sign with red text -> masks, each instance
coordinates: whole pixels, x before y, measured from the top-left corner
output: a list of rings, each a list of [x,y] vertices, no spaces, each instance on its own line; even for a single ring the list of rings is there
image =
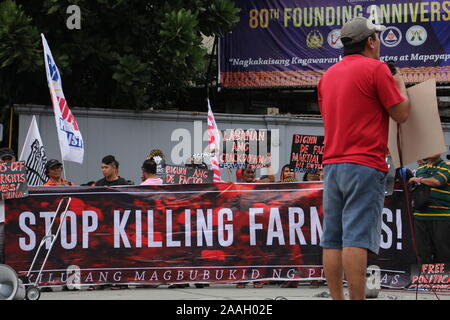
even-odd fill
[[[267,166],[271,161],[271,131],[266,129],[250,129],[246,130],[242,129],[227,129],[222,132],[223,136],[222,143],[223,151],[220,160],[220,166],[227,168],[244,168],[248,164],[252,165],[256,168],[261,168]]]
[[[27,176],[26,169],[24,161],[18,161],[14,162],[10,161],[5,162],[0,162],[0,185],[1,195],[2,199],[6,199],[21,198],[26,197],[28,194]]]
[[[295,134],[293,136],[292,143],[290,161],[290,167],[296,172],[300,172],[315,173],[319,170],[323,168],[322,163],[323,152],[324,144],[324,136],[319,136]]]
[[[188,167],[172,165],[166,165],[164,168],[164,174],[163,178],[164,184],[196,184],[209,183],[213,182],[213,172],[212,170],[197,168]]]
[[[407,288],[414,289],[423,289],[441,292],[450,292],[450,265],[447,263],[435,263],[431,264],[413,265],[411,272],[411,281]]]
[[[51,224],[61,197],[68,196],[72,198],[59,235],[53,247],[40,279],[36,279],[39,269],[32,271],[31,282],[37,280],[42,285],[60,285],[75,281],[82,285],[114,283],[149,284],[198,282],[213,283],[230,283],[244,281],[323,280],[320,240],[323,233],[322,182],[239,184],[223,183],[114,187],[62,187],[58,188],[30,187],[29,198],[5,200],[6,219],[5,262],[21,275],[28,270],[41,240]],[[392,197],[387,197],[382,214],[382,230],[379,256],[369,254],[368,264],[379,266],[381,273],[381,286],[403,288],[409,281],[409,266],[415,262],[402,192],[395,191]],[[61,218],[57,216],[53,228],[58,228]],[[51,238],[43,246],[43,250],[50,248]]]

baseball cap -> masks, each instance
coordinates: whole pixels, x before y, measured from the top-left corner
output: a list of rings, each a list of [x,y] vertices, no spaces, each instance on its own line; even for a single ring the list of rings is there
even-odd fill
[[[45,165],[45,169],[47,173],[47,170],[55,166],[60,165],[62,166],[62,163],[55,159],[51,159],[50,161],[49,159]]]
[[[12,158],[16,158],[15,157],[14,151],[10,148],[5,148],[7,147],[0,149],[0,160],[3,160],[5,158],[10,158],[9,161]]]
[[[344,24],[341,30],[341,35],[340,37],[343,44],[348,45],[357,43],[362,41],[371,35],[376,32],[381,32],[386,30],[386,26],[382,25],[377,25],[373,24],[371,20],[363,17],[356,17]],[[345,38],[351,39],[346,41]]]

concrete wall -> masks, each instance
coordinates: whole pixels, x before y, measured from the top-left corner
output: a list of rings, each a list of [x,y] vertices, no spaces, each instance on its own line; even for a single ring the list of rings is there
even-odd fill
[[[82,165],[72,162],[65,161],[64,165],[67,178],[77,184],[102,178],[100,167],[101,159],[106,155],[113,154],[120,163],[120,175],[125,178],[133,180],[136,184],[140,183],[141,172],[140,167],[151,149],[161,149],[166,156],[168,164],[183,164],[190,155],[206,152],[208,138],[207,133],[207,114],[199,112],[157,111],[136,112],[125,110],[93,109],[72,108],[72,111],[76,118],[84,139],[85,147],[84,163]],[[215,114],[215,119],[220,130],[233,129],[272,129],[272,142],[273,164],[278,181],[281,167],[289,162],[289,155],[291,147],[293,134],[298,133],[302,134],[323,135],[323,125],[320,118],[306,117],[266,115],[222,114]],[[29,105],[15,107],[19,115],[19,155],[20,155],[32,116],[35,115],[48,158],[61,159],[52,107],[44,106]],[[446,143],[450,145],[450,124],[443,124]],[[235,181],[234,171],[229,175],[226,170],[222,170],[222,179]],[[410,165],[411,170],[416,166]]]

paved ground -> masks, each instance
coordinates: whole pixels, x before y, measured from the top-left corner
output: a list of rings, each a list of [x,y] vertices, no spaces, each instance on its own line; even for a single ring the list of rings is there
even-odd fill
[[[260,300],[273,299],[283,297],[288,300],[330,300],[326,286],[322,286],[318,288],[309,288],[308,284],[301,285],[297,288],[281,288],[277,285],[267,285],[262,288],[255,289],[251,285],[247,285],[247,288],[237,289],[234,284],[213,284],[208,287],[202,288],[195,288],[193,284],[188,288],[184,288],[168,289],[168,285],[162,285],[156,288],[137,288],[114,290],[107,288],[103,290],[96,290],[90,291],[85,289],[73,291],[61,291],[61,289],[51,292],[42,292],[40,300],[179,300]],[[450,293],[418,292],[416,297],[416,291],[396,290],[388,290],[382,289],[377,298],[373,300],[450,300]]]

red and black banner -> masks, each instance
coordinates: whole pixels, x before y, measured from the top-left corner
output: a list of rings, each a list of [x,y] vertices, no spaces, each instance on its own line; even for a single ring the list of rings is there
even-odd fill
[[[201,184],[115,187],[31,187],[27,198],[6,200],[6,234],[5,253],[6,263],[22,274],[28,271],[43,236],[49,229],[59,203],[63,197],[71,197],[71,202],[64,222],[38,282],[42,285],[77,283],[83,285],[113,283],[155,284],[192,282],[207,283],[272,280],[302,280],[323,279],[320,240],[322,233],[322,182],[306,182],[301,183],[245,184]],[[382,273],[381,284],[390,287],[404,287],[409,279],[409,268],[415,261],[411,246],[407,214],[404,205],[402,192],[397,192],[386,200],[383,216],[380,255],[369,255],[369,264],[378,266]],[[48,239],[35,263],[30,281],[34,282],[52,240]],[[55,233],[59,223],[59,214],[53,228]]]

